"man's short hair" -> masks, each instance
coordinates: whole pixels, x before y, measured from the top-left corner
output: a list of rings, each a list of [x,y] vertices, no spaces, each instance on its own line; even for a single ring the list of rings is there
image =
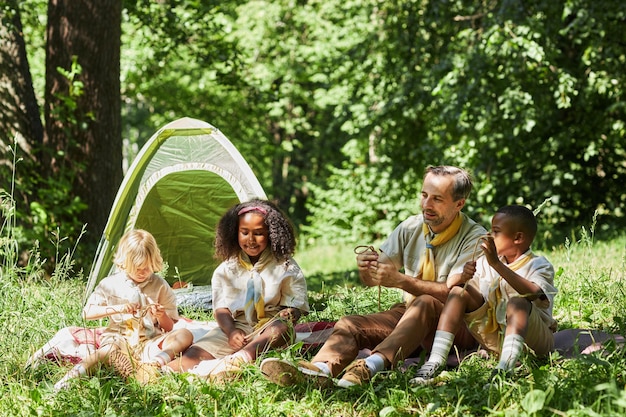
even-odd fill
[[[473,185],[470,174],[466,171],[458,167],[442,165],[440,166],[427,166],[424,179],[429,173],[434,175],[441,176],[449,175],[454,177],[454,182],[452,198],[456,201],[468,198],[471,192]]]

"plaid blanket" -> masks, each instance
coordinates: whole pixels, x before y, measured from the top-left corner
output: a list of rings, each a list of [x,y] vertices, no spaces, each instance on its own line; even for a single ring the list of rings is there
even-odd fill
[[[43,346],[32,355],[27,362],[27,366],[32,366],[41,360],[52,360],[62,362],[78,363],[85,357],[94,352],[100,347],[100,340],[104,327],[93,328],[76,326],[71,326],[60,330]],[[296,342],[303,342],[302,352],[306,353],[319,347],[324,343],[332,331],[335,322],[310,322],[296,324]],[[199,339],[210,330],[218,325],[214,322],[207,322],[195,321],[184,318],[176,323],[174,329],[183,328],[189,329],[194,336],[194,341]]]

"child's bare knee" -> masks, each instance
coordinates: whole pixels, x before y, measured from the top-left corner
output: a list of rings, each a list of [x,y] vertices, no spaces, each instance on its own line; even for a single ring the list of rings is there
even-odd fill
[[[507,310],[512,311],[523,311],[530,312],[531,306],[531,301],[524,297],[513,297],[508,300],[507,306]]]

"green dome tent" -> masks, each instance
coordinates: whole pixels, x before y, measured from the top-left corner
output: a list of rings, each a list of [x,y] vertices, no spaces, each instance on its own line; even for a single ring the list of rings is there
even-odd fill
[[[218,220],[232,205],[254,198],[266,198],[265,192],[245,160],[229,140],[216,128],[207,123],[192,118],[183,118],[165,125],[144,145],[128,170],[118,191],[94,259],[87,283],[86,294],[90,294],[100,280],[114,272],[113,257],[117,243],[125,232],[132,229],[146,229],[154,235],[168,269],[166,278],[171,285],[178,280],[197,285],[209,285],[213,271],[219,262],[213,258],[215,230]]]

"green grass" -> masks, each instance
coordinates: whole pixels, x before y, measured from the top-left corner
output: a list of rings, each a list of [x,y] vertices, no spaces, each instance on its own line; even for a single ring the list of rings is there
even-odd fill
[[[447,371],[444,375],[445,382],[435,386],[413,387],[407,383],[412,374],[392,371],[377,375],[372,385],[350,389],[320,390],[305,386],[281,388],[266,381],[255,366],[247,367],[241,380],[225,386],[216,386],[200,381],[188,381],[184,375],[166,375],[154,385],[142,387],[133,382],[125,383],[108,369],[101,368],[94,377],[77,381],[67,390],[55,394],[50,387],[69,369],[67,365],[49,362],[35,369],[25,369],[24,365],[29,356],[47,341],[62,327],[81,324],[79,317],[85,294],[84,279],[65,264],[63,272],[44,279],[36,266],[17,268],[6,255],[13,247],[5,238],[0,244],[0,350],[3,356],[0,362],[0,415],[13,416],[37,415],[118,416],[400,416],[412,415],[455,416],[507,415],[618,416],[626,414],[626,356],[623,349],[610,348],[604,352],[568,359],[555,355],[546,359],[524,356],[516,378],[495,389],[481,389],[496,361],[470,357],[457,369]],[[544,253],[559,271],[555,282],[560,291],[556,299],[555,313],[562,328],[585,327],[625,333],[626,298],[625,293],[626,238],[605,242],[595,241],[583,233],[580,240]],[[374,312],[379,309],[377,290],[360,288],[354,266],[353,247],[327,246],[300,250],[296,257],[309,279],[312,311],[307,320],[335,320],[345,314]],[[398,290],[383,290],[382,309],[399,300]],[[296,346],[273,354],[288,357],[298,357]],[[198,311],[184,311],[187,315],[201,319],[210,316]],[[7,236],[7,229],[1,231],[0,236]]]
[[[307,284],[310,291],[315,292],[324,292],[325,289],[329,288],[333,289],[337,286],[354,286],[358,285],[359,281],[355,268],[355,255],[353,251],[353,246],[345,245],[338,245],[334,246],[328,245],[321,246],[310,247],[296,253],[295,258],[301,267],[307,278]]]

